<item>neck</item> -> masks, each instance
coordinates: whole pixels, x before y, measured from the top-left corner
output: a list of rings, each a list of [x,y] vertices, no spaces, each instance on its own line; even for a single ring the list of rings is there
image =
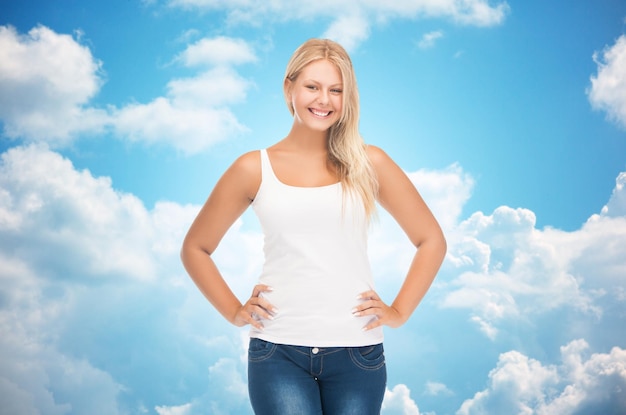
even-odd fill
[[[326,152],[327,150],[328,131],[320,131],[303,128],[294,123],[289,133],[283,141],[295,149],[311,152]]]

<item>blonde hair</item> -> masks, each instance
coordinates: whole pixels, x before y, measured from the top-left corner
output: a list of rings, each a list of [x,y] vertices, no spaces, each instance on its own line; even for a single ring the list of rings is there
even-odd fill
[[[359,132],[359,96],[355,74],[350,57],[343,47],[336,42],[326,39],[310,39],[297,48],[293,54],[287,66],[284,80],[295,81],[304,68],[313,61],[324,59],[335,65],[341,73],[343,85],[343,92],[342,113],[340,119],[328,130],[328,158],[337,170],[340,181],[349,194],[360,196],[368,219],[374,214],[376,199],[378,191],[378,184],[373,167],[366,152],[366,146]],[[285,99],[290,112],[294,116],[294,109],[285,89]]]

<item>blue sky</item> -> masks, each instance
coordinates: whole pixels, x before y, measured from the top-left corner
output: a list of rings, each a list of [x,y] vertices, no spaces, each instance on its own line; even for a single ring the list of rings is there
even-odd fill
[[[0,414],[250,414],[245,385],[246,330],[231,327],[209,306],[183,271],[177,254],[185,231],[221,173],[240,153],[268,146],[287,134],[291,121],[281,93],[283,71],[292,50],[309,37],[330,37],[343,43],[351,52],[361,93],[361,131],[366,141],[384,148],[410,176],[444,227],[450,252],[430,292],[406,326],[385,330],[389,379],[383,414],[560,414],[619,413],[626,411],[626,257],[626,3],[621,0],[571,1],[400,0],[380,2],[165,0],[89,2],[0,1]],[[262,236],[253,214],[247,211],[229,232],[215,255],[224,275],[242,299],[248,294],[262,265]],[[411,247],[396,225],[382,212],[372,231],[370,250],[378,291],[391,301],[411,257]]]

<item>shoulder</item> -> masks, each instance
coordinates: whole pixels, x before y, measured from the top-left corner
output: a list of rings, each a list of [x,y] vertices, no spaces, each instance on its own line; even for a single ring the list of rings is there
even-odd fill
[[[372,145],[366,145],[366,152],[371,163],[375,171],[379,174],[391,168],[396,168],[397,166],[395,162],[391,158],[384,150],[379,147]]]
[[[260,150],[255,150],[243,154],[236,159],[233,163],[230,168],[241,174],[254,176],[255,175],[260,174],[261,165],[261,161]]]
[[[253,199],[261,183],[261,159],[259,150],[255,150],[243,154],[235,160],[224,174],[221,180],[223,184],[232,188],[233,190],[238,189],[245,194],[248,199]]]
[[[367,145],[367,153],[377,178],[379,187],[379,198],[388,198],[392,195],[406,193],[411,189],[415,190],[404,170],[384,151],[379,147]]]
[[[383,157],[388,157],[384,150],[379,147],[374,145],[370,144],[366,145],[366,151],[368,156],[373,163]]]

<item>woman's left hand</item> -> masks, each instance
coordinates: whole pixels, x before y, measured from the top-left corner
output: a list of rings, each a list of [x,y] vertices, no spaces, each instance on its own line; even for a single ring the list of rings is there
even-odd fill
[[[353,315],[358,317],[365,316],[376,316],[377,318],[371,320],[363,329],[367,331],[380,326],[385,325],[395,328],[403,324],[404,320],[396,309],[384,303],[379,296],[373,289],[359,294],[358,299],[362,302],[352,310]]]

